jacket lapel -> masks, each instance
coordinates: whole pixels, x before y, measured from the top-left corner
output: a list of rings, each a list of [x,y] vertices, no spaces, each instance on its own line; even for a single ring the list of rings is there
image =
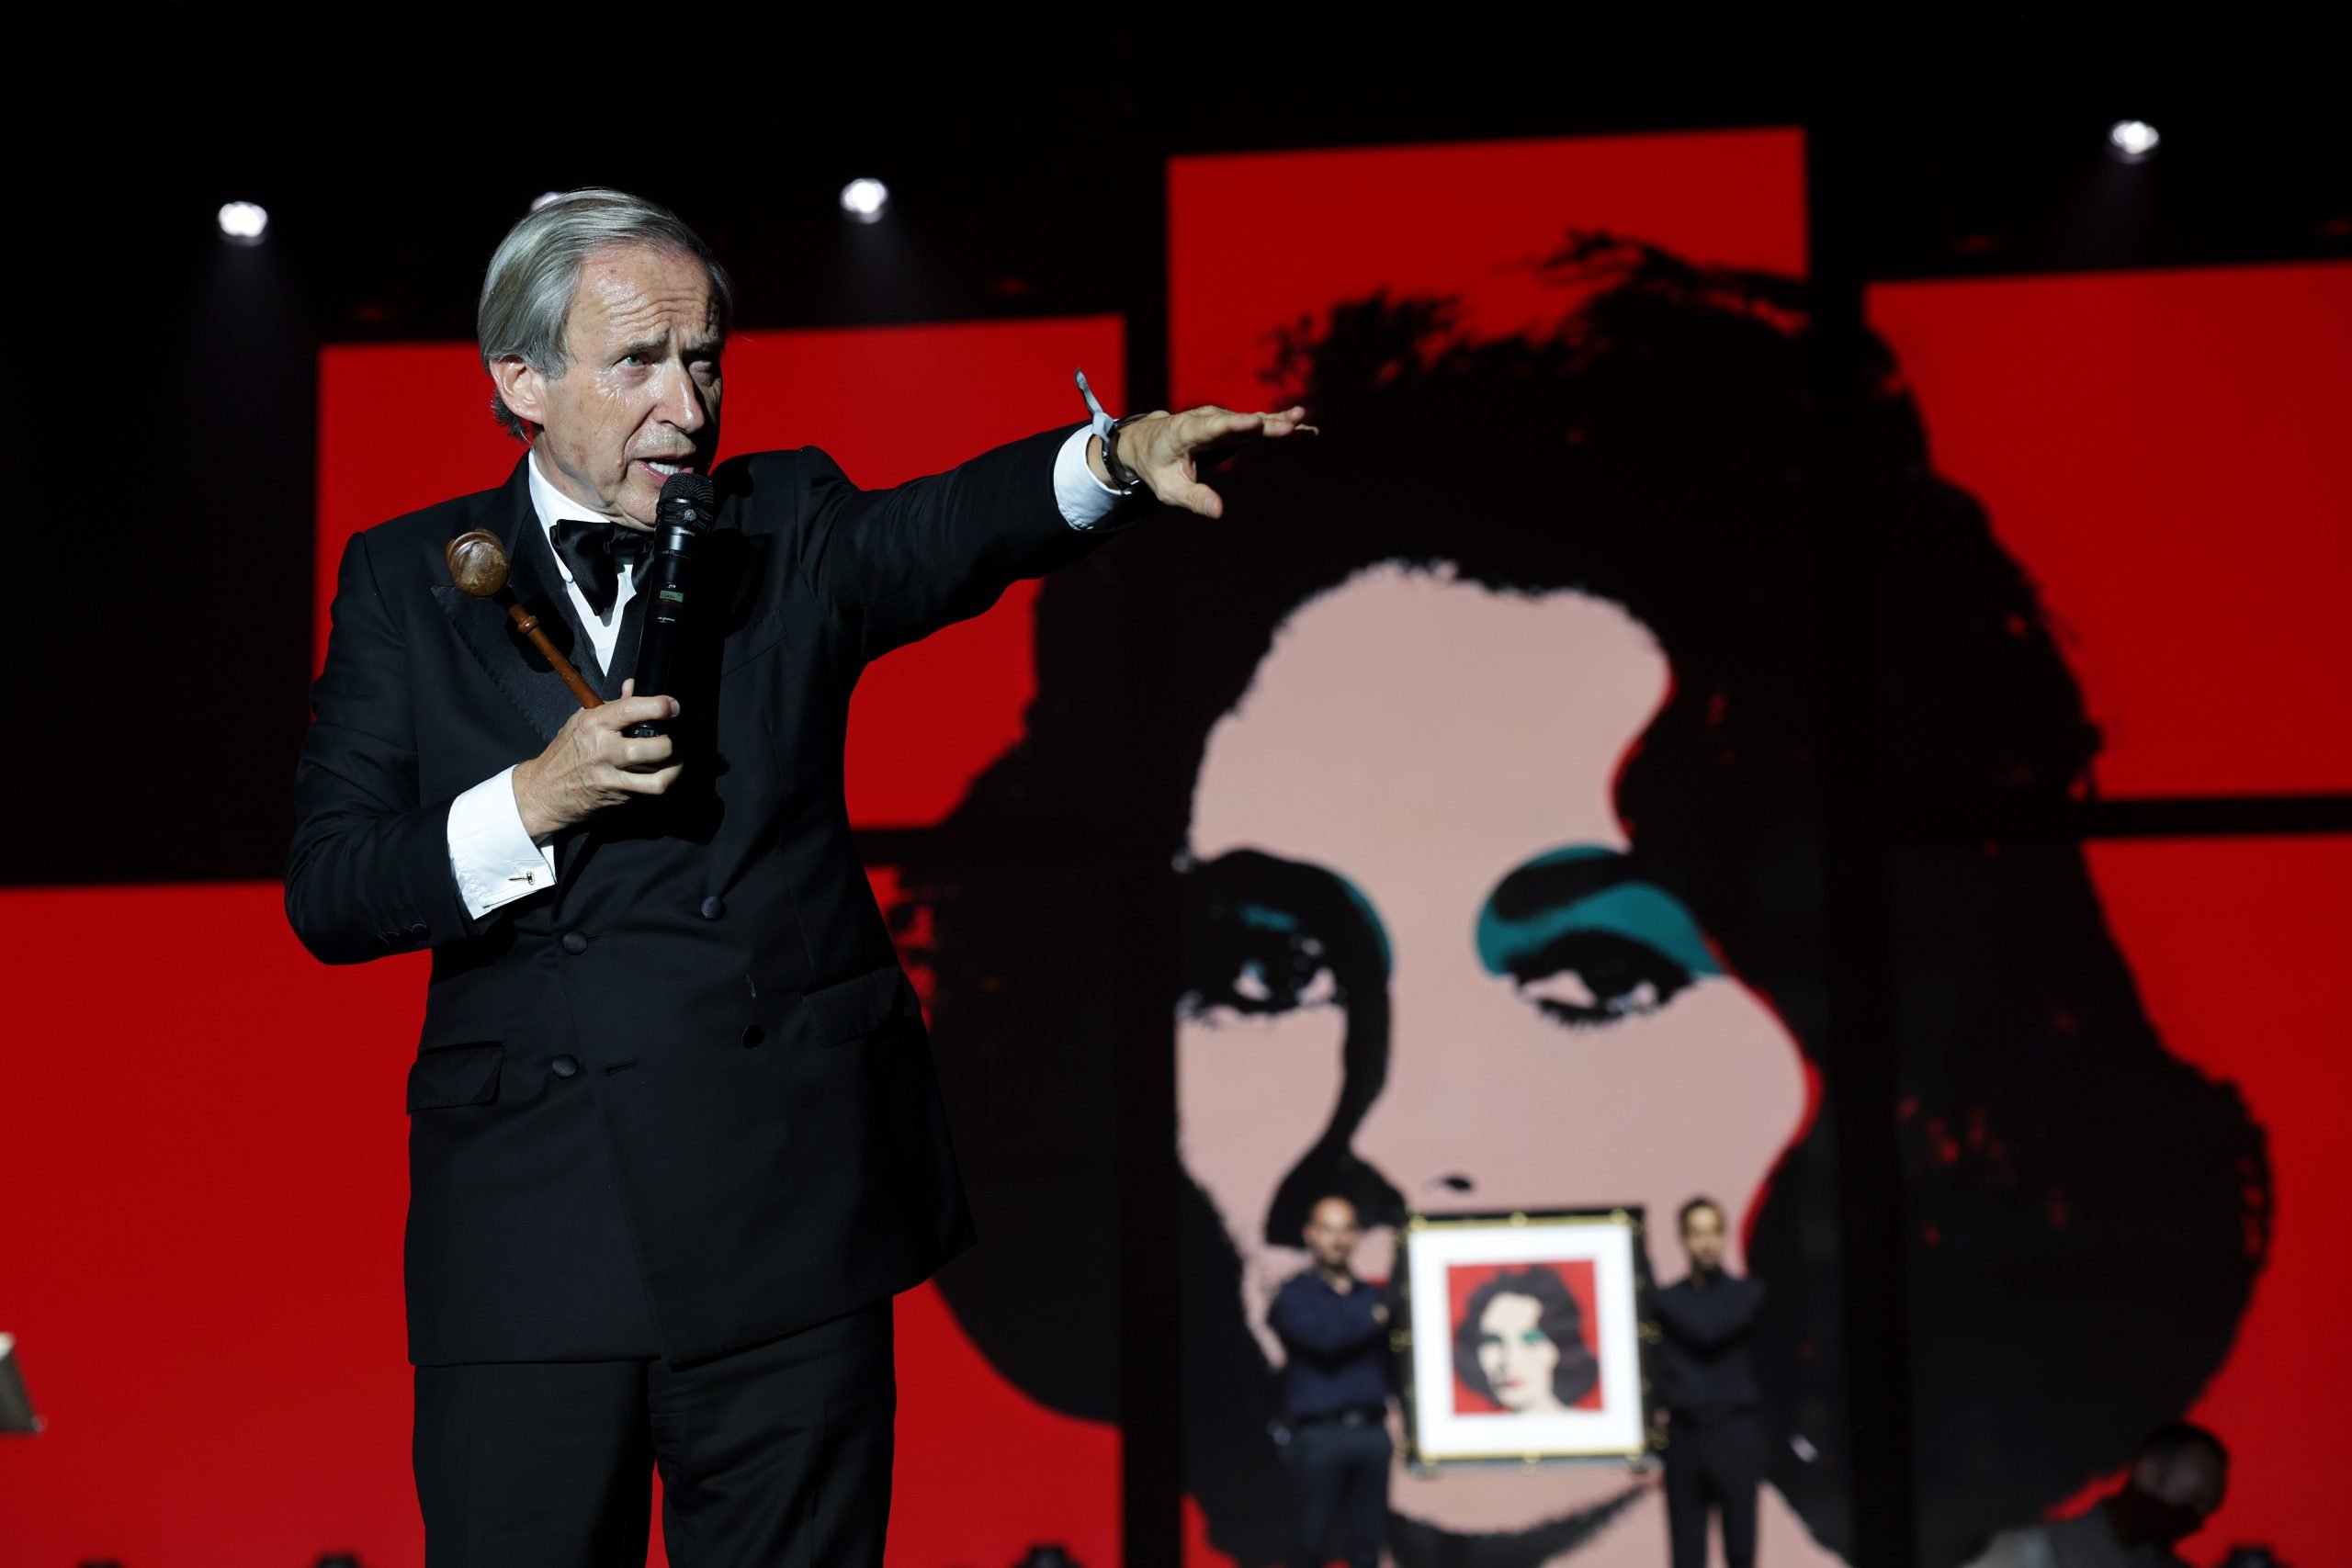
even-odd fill
[[[446,581],[432,590],[460,639],[542,741],[550,741],[578,705],[560,677],[514,626],[502,599],[474,599]],[[537,526],[529,494],[526,453],[502,494],[503,518],[494,525],[510,558],[509,592],[540,620],[542,630],[568,658],[579,642],[569,610],[567,593],[548,592],[562,587],[543,529]]]

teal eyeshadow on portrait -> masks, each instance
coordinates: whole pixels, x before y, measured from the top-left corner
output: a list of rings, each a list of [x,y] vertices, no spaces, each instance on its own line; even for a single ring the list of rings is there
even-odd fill
[[[1327,871],[1334,882],[1338,883],[1377,944],[1384,974],[1393,971],[1392,951],[1385,927],[1370,900],[1346,878]],[[1296,914],[1262,903],[1250,901],[1240,904],[1238,912],[1241,922],[1248,928],[1290,934],[1300,932],[1305,923]]]
[[[1698,924],[1679,900],[1651,883],[1624,882],[1521,919],[1508,920],[1496,914],[1490,903],[1479,911],[1476,940],[1479,959],[1489,974],[1510,975],[1515,962],[1541,951],[1566,933],[1577,931],[1601,931],[1646,944],[1696,975],[1714,976],[1723,973]],[[1533,864],[1588,859],[1614,852],[1588,847],[1572,847],[1540,857]]]
[[[1393,951],[1384,924],[1372,902],[1349,880],[1333,873],[1334,879],[1338,882],[1376,941],[1384,975],[1394,975]]]

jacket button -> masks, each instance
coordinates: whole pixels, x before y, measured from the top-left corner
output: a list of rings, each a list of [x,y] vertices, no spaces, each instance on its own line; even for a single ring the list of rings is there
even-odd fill
[[[699,912],[703,919],[714,920],[720,919],[725,911],[724,900],[716,895],[706,896],[699,905]]]
[[[741,1032],[741,1044],[747,1048],[756,1047],[764,1041],[764,1031],[759,1024],[753,1023],[746,1026]]]
[[[567,931],[560,936],[560,945],[566,953],[575,955],[583,954],[589,945],[587,937],[576,931]]]
[[[551,1070],[560,1077],[569,1078],[578,1073],[581,1066],[572,1055],[563,1055],[554,1058],[550,1065]]]

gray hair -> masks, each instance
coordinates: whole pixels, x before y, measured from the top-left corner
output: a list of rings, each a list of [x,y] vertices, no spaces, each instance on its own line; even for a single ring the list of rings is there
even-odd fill
[[[568,369],[566,325],[584,262],[602,250],[639,244],[680,253],[700,261],[708,275],[723,335],[732,327],[732,284],[706,243],[679,217],[657,204],[614,189],[590,187],[562,193],[526,215],[509,231],[490,262],[478,306],[477,336],[485,370],[503,358],[517,358],[553,379]],[[494,389],[491,411],[510,434],[527,442],[529,431]]]

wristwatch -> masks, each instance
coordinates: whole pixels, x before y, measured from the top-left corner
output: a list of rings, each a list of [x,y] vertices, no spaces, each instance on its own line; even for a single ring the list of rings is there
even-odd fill
[[[1143,480],[1138,473],[1122,460],[1117,450],[1117,434],[1124,427],[1145,417],[1139,413],[1132,413],[1112,423],[1102,434],[1103,466],[1110,476],[1112,488],[1123,493],[1132,493],[1142,486]]]
[[[1131,495],[1143,486],[1142,476],[1120,459],[1117,451],[1117,434],[1122,428],[1144,417],[1137,412],[1114,420],[1108,414],[1093,393],[1082,370],[1076,371],[1076,383],[1091,412],[1093,431],[1101,442],[1102,465],[1109,476],[1111,488],[1122,495]]]

